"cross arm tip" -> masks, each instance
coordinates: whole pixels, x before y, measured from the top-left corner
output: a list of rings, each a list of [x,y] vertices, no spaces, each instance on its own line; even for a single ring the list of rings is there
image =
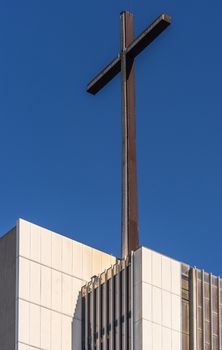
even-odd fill
[[[91,94],[94,95],[98,92],[96,91],[94,91],[94,90],[91,85],[92,84],[88,84],[86,87],[86,92]]]
[[[127,49],[127,54],[132,57],[134,58],[146,47],[155,39],[170,25],[172,20],[170,16],[164,13],[163,13],[157,17],[132,43]]]
[[[95,95],[111,80],[120,72],[121,68],[121,62],[120,55],[118,55],[115,59],[100,72],[87,86],[86,91],[91,94],[94,95]]]
[[[169,15],[165,13],[162,13],[161,16],[163,20],[169,24],[173,23],[172,22],[172,17]]]

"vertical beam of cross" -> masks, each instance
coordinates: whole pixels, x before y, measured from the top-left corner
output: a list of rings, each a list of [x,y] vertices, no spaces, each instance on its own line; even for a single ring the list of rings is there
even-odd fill
[[[128,12],[122,12],[120,17],[121,19],[121,53],[103,70],[88,84],[87,91],[94,95],[99,91],[121,71],[122,89],[122,259],[137,249],[139,244],[138,229],[138,211],[136,161],[136,122],[135,99],[134,59],[138,55],[171,24],[171,17],[163,13],[135,39],[133,32],[133,15]]]
[[[127,256],[132,250],[136,250],[139,244],[138,233],[138,203],[137,184],[136,161],[136,121],[135,98],[135,85],[134,62],[134,57],[127,59],[126,52],[127,47],[133,42],[134,36],[134,26],[133,15],[128,12],[123,12],[121,15],[121,67],[122,89],[122,257]]]

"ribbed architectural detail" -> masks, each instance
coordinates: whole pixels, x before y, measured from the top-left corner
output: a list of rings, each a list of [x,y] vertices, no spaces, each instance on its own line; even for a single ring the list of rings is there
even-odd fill
[[[84,286],[81,291],[82,297],[82,350],[134,350],[134,324],[133,320],[134,308],[134,294],[133,289],[134,281],[134,256],[132,252],[132,256],[120,261],[115,265],[98,276],[94,276],[89,283]]]
[[[221,320],[222,314],[222,282],[220,278],[195,268],[190,268],[192,269],[183,272],[182,279],[182,296],[183,294],[182,303],[182,316],[183,320],[182,324],[183,334],[183,350],[221,350],[222,346],[221,342],[222,328]]]

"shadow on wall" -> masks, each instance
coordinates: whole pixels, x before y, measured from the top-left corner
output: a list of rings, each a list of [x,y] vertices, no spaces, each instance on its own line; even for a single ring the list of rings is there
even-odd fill
[[[79,292],[79,293],[75,309],[72,324],[72,350],[80,350],[81,348],[81,308],[81,292]]]

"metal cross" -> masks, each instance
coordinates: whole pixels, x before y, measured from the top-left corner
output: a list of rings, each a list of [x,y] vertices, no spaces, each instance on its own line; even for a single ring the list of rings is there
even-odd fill
[[[163,13],[134,40],[134,31],[133,14],[125,11],[120,14],[121,24],[121,51],[115,59],[90,82],[87,87],[87,92],[94,95],[99,91],[121,71],[122,89],[122,258],[128,255],[133,251],[137,249],[139,245],[138,224],[138,203],[137,182],[136,159],[136,122],[135,97],[134,59],[139,54],[162,32],[171,24],[171,17]]]

